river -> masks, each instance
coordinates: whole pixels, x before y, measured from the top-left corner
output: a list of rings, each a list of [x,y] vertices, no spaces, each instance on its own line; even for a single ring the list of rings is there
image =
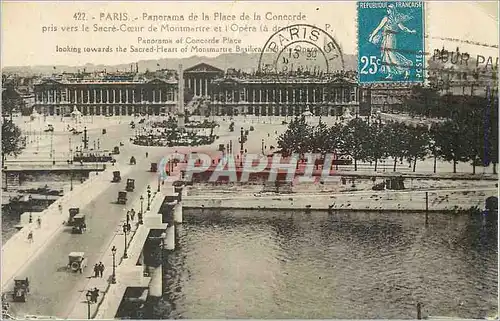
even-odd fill
[[[424,214],[398,213],[342,213],[330,214],[321,212],[231,211],[190,211],[184,212],[184,224],[177,229],[178,244],[175,251],[165,256],[164,294],[154,311],[153,318],[192,318],[196,319],[229,318],[303,318],[386,319],[397,318],[416,319],[416,302],[423,302],[423,315],[474,318],[484,317],[497,312],[497,224],[480,217],[473,218],[468,215],[432,214],[426,227]]]

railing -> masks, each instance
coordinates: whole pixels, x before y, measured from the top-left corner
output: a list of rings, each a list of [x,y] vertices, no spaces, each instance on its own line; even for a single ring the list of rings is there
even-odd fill
[[[40,164],[40,161],[34,162],[27,161],[24,163],[5,163],[2,171],[23,170],[27,170],[48,169],[57,170],[55,169],[64,170],[90,170],[101,171],[105,169],[106,164],[102,163],[96,163],[79,165],[57,164],[51,164],[53,163],[45,164]]]

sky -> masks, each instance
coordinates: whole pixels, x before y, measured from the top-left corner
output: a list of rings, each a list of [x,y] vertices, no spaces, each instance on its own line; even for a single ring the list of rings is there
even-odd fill
[[[313,2],[309,1],[279,2],[260,1],[256,2],[220,2],[216,3],[196,2],[76,2],[54,2],[50,1],[28,2],[2,2],[2,57],[2,66],[63,65],[105,64],[110,65],[149,59],[198,56],[214,56],[218,53],[198,53],[192,50],[192,43],[186,53],[179,52],[186,44],[165,44],[164,47],[177,47],[178,53],[130,52],[131,46],[149,48],[151,44],[140,44],[138,38],[149,39],[170,39],[174,42],[182,37],[185,43],[187,37],[203,40],[215,38],[222,41],[224,36],[237,41],[240,47],[262,47],[273,32],[273,27],[283,27],[289,24],[303,23],[312,24],[324,29],[339,43],[344,53],[357,54],[357,42],[356,1]],[[428,51],[444,46],[450,49],[460,45],[461,49],[470,53],[498,57],[498,2],[448,1],[426,3],[426,32],[428,36],[427,47]],[[147,31],[150,25],[158,27],[163,24],[174,26],[211,27],[209,32],[158,32]],[[145,28],[142,32],[93,32],[94,23],[102,26],[123,25]],[[186,21],[151,21],[146,18],[155,15],[183,15]],[[282,21],[267,20],[265,16],[300,14],[302,20]],[[214,31],[215,27],[226,28],[236,27],[244,29],[250,27],[258,30],[227,31]],[[114,52],[84,52],[84,48],[104,48],[109,46]],[[123,19],[125,12],[131,21],[101,21],[101,17]],[[456,40],[442,40],[448,38],[471,41],[482,45],[461,43]],[[68,47],[81,50],[79,52],[60,52]],[[213,20],[216,13],[225,14],[225,19]],[[78,31],[63,31],[63,27],[77,27]],[[126,47],[128,52],[116,52],[117,46]],[[199,20],[189,21],[189,14],[196,14]],[[249,14],[250,20],[240,20],[242,13]],[[254,13],[260,14],[262,21],[253,20]],[[89,32],[82,31],[82,22],[90,28]],[[234,44],[219,44],[218,46],[236,48]],[[201,20],[202,13],[210,17],[210,21]],[[210,47],[210,44],[198,44],[197,47]],[[259,30],[261,26],[266,26],[268,31]],[[236,21],[226,20],[235,15]],[[83,17],[85,13],[86,21],[78,20]]]

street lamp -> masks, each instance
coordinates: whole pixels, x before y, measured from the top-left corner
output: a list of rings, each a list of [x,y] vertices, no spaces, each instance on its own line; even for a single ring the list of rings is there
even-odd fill
[[[115,274],[116,263],[115,258],[117,250],[114,244],[111,250],[113,257],[113,269],[111,282],[112,284],[116,284],[116,272]]]
[[[91,311],[90,306],[91,304],[92,294],[90,290],[88,290],[86,294],[87,304],[88,309],[87,310],[88,314],[88,318],[86,319],[90,320],[91,318]]]
[[[32,223],[32,207],[31,200],[32,202],[32,197],[30,194],[28,197],[29,215],[29,223]]]
[[[140,199],[141,203],[141,209],[139,214],[138,215],[139,224],[143,224],[142,217],[143,219],[143,205],[144,197],[141,195]]]
[[[151,210],[150,209],[151,193],[151,189],[150,185],[147,186],[148,202],[147,211]]]
[[[126,223],[124,223],[122,227],[123,228],[124,236],[124,245],[125,245],[124,249],[124,253],[123,258],[128,258],[127,251],[127,237],[128,227]]]
[[[157,192],[160,192],[160,176],[158,176],[158,179]]]

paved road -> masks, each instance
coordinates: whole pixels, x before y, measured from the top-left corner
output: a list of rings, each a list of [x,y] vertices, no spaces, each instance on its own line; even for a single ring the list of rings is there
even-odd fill
[[[118,192],[123,189],[127,178],[134,178],[136,186],[135,191],[129,194],[129,204],[140,197],[141,192],[156,174],[148,172],[151,162],[158,162],[161,157],[175,150],[183,151],[188,148],[150,148],[131,145],[127,140],[134,132],[125,125],[109,131],[101,143],[102,148],[111,148],[121,142],[126,143],[121,149],[118,162],[127,164],[131,155],[135,155],[138,162],[127,176],[122,178],[122,182],[117,184],[110,182],[109,188],[99,195],[88,205],[79,210],[87,215],[87,230],[83,235],[71,234],[71,229],[67,228],[53,239],[44,251],[26,267],[22,275],[30,278],[30,293],[26,303],[18,303],[12,304],[12,310],[15,315],[23,316],[29,314],[67,317],[81,292],[86,290],[88,279],[93,273],[93,265],[99,260],[115,233],[120,233],[119,224],[124,217],[127,206],[115,204]],[[88,266],[83,274],[69,272],[65,269],[68,262],[68,254],[74,251],[81,251],[86,253],[88,258]],[[213,151],[219,142],[212,145],[193,149],[200,152],[207,151]],[[150,155],[146,160],[145,156],[146,150]],[[235,138],[228,134],[227,140]],[[99,175],[110,175],[109,171]],[[157,187],[151,186],[153,190]]]

